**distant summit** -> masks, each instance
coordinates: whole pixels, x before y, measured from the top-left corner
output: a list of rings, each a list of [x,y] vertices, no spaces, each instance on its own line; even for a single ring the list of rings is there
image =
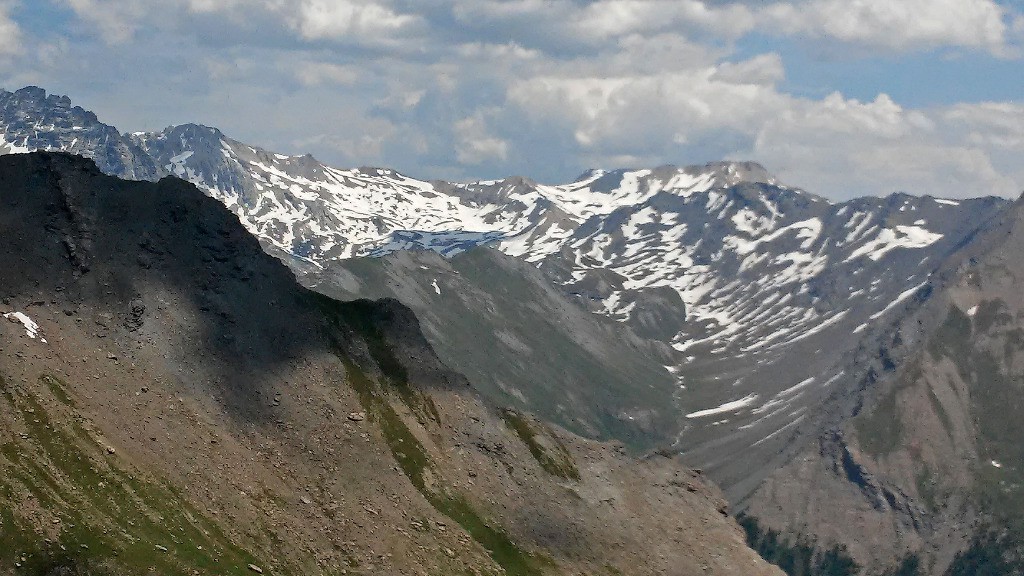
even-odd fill
[[[27,87],[14,92],[0,91],[0,120],[2,131],[0,138],[0,153],[24,152],[36,150],[69,152],[93,159],[102,171],[125,178],[141,180],[155,180],[164,174],[153,161],[131,138],[123,136],[114,128],[99,122],[95,114],[73,105],[67,96],[47,95],[43,88]]]

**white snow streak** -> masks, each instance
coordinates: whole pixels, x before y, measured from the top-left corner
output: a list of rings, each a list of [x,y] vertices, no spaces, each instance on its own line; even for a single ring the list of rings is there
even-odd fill
[[[686,414],[686,418],[692,419],[704,417],[728,412],[732,412],[746,407],[754,403],[758,398],[757,394],[752,393],[746,397],[717,406],[719,407],[694,412]]]
[[[48,342],[40,336],[40,330],[38,324],[32,320],[29,316],[21,312],[11,312],[2,315],[7,319],[13,323],[18,323],[22,325],[25,330],[27,336],[33,339],[39,338],[44,343]]]

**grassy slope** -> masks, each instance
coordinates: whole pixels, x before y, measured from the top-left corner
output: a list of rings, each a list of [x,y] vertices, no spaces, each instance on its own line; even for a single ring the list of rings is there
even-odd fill
[[[18,569],[19,574],[48,574],[61,570],[74,574],[137,574],[154,569],[163,574],[191,574],[196,570],[226,574],[251,574],[250,565],[260,561],[237,545],[215,521],[191,506],[176,488],[132,470],[81,425],[62,381],[50,375],[42,376],[36,386],[15,388],[0,379],[0,409],[21,421],[16,435],[0,447],[0,570]]]
[[[375,382],[348,355],[340,345],[336,346],[336,352],[345,366],[349,384],[358,393],[360,401],[370,417],[380,428],[384,439],[403,472],[414,486],[437,511],[459,524],[469,535],[489,553],[494,561],[510,576],[541,576],[541,560],[518,547],[504,532],[487,523],[462,496],[433,481],[441,476],[435,462],[392,405],[392,396],[404,404],[421,423],[431,420],[440,425],[439,417],[428,396],[410,386],[407,372],[393,354],[389,345],[371,318],[372,306],[365,302],[355,302],[344,305],[323,298],[321,302],[328,314],[333,312],[336,325],[345,325],[359,333],[367,344],[370,353],[381,372],[382,382]]]

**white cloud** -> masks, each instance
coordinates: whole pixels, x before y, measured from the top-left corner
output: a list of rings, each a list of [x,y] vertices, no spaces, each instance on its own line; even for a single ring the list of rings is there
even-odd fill
[[[865,194],[884,194],[894,191],[951,196],[1015,195],[1024,181],[1024,171],[1014,159],[1024,153],[1024,125],[1019,121],[1009,130],[999,122],[1023,111],[1008,105],[963,105],[926,111],[904,109],[882,94],[872,102],[863,103],[834,94],[822,101],[795,101],[789,111],[763,125],[749,154],[771,166],[784,181],[836,197],[849,197]],[[1006,155],[1006,146],[1013,152]]]
[[[735,41],[748,33],[788,35],[799,48],[839,47],[850,59],[901,58],[905,52],[955,46],[1007,57],[1024,28],[1022,17],[987,0],[704,0],[467,0],[414,2],[379,0],[47,0],[71,7],[92,36],[56,30],[14,58],[21,67],[7,75],[64,91],[124,130],[160,128],[170,122],[197,121],[222,127],[233,137],[287,153],[311,152],[336,165],[383,164],[421,177],[470,178],[523,174],[546,181],[565,180],[584,168],[700,162],[728,157],[760,160],[787,182],[833,197],[904,190],[947,194],[1015,193],[1024,183],[1024,108],[1006,103],[965,104],[923,109],[906,108],[884,94],[860,102],[838,93],[820,99],[787,93],[786,77],[807,78],[769,48],[757,56],[740,56]],[[19,31],[0,0],[0,38],[16,47]],[[125,86],[125,69],[138,75]]]
[[[741,5],[733,5],[715,9],[698,0],[600,0],[587,5],[573,19],[578,34],[601,38],[615,37],[635,33],[649,33],[676,28],[682,25],[690,25],[728,37],[738,37],[750,31],[755,25],[755,19],[749,10]]]
[[[482,112],[473,116],[461,119],[455,123],[454,130],[456,140],[455,144],[456,158],[460,163],[474,165],[496,160],[503,161],[508,157],[509,143],[488,133],[487,127]]]
[[[304,41],[344,41],[384,47],[408,39],[410,31],[429,35],[429,23],[448,25],[447,18],[453,18],[462,28],[448,31],[434,29],[432,41],[444,43],[447,31],[476,37],[474,42],[514,45],[527,49],[576,46],[597,49],[630,35],[650,36],[665,33],[686,37],[735,40],[753,31],[814,38],[855,44],[888,51],[924,50],[941,47],[979,48],[1005,57],[1014,51],[1008,38],[1024,34],[1023,17],[991,0],[798,0],[770,2],[695,0],[599,0],[582,3],[565,0],[456,0],[452,2],[401,3],[402,8],[388,0],[53,0],[65,4],[112,44],[124,43],[144,25],[167,24],[168,18],[185,14],[191,16],[230,15],[229,21],[238,25],[259,14],[269,15]]]
[[[711,78],[712,80],[730,84],[747,84],[774,85],[783,80],[786,75],[781,57],[774,53],[759,55],[746,61],[736,62],[725,62],[718,66]]]
[[[353,119],[353,124],[348,127],[351,129],[338,133],[305,135],[292,142],[291,148],[295,150],[307,150],[311,148],[328,150],[349,160],[346,165],[383,165],[386,147],[393,138],[409,138],[413,137],[407,130],[404,135],[401,127],[382,119]]]
[[[692,157],[726,141],[733,147],[718,154],[763,162],[787,183],[836,198],[901,191],[951,196],[1016,195],[1024,182],[1024,167],[1017,161],[1024,153],[1024,106],[997,103],[944,107],[928,110],[906,109],[884,94],[866,103],[834,93],[818,101],[780,93],[775,83],[784,73],[777,56],[769,54],[730,64],[643,77],[585,78],[538,77],[510,86],[509,101],[540,125],[571,135],[575,147],[563,150],[574,158],[596,162],[596,167],[615,167],[628,160],[634,166],[700,160]]]
[[[471,42],[457,46],[456,51],[460,57],[471,59],[492,60],[497,59],[534,60],[543,56],[539,50],[527,49],[514,42],[503,44],[498,44],[486,42]]]
[[[386,1],[364,0],[50,0],[68,6],[83,23],[87,25],[109,44],[122,44],[133,39],[139,30],[151,31],[154,27],[175,28],[186,34],[193,33],[201,18],[221,18],[220,24],[233,31],[247,29],[253,41],[273,43],[277,30],[267,30],[266,25],[277,26],[293,34],[302,41],[332,41],[383,46],[393,42],[397,35],[423,22],[421,16],[414,13],[403,13],[388,5]]]
[[[135,34],[140,22],[144,17],[147,8],[145,0],[120,1],[116,0],[62,0],[82,21],[94,27],[103,41],[109,44],[122,44],[131,40]]]
[[[207,13],[218,12],[233,9],[242,4],[243,0],[187,0],[187,6],[190,11],[198,13]]]
[[[753,30],[757,22],[751,8],[737,4],[717,7],[698,0],[599,0],[581,3],[564,0],[461,0],[454,3],[451,14],[466,29],[488,34],[501,29],[515,31],[517,40],[529,46],[554,46],[599,47],[610,41],[633,35],[650,36],[668,32],[691,37],[713,37],[735,39]]]
[[[571,124],[574,137],[579,146],[592,152],[598,150],[617,155],[664,149],[665,143],[688,143],[702,140],[712,131],[749,132],[762,116],[781,111],[785,101],[765,79],[761,66],[776,67],[777,57],[769,55],[727,66],[709,66],[647,76],[589,77],[546,76],[533,78],[510,87],[509,100],[530,114],[548,120],[553,127],[566,122]],[[768,73],[768,77],[777,76],[782,72],[775,70]]]
[[[12,5],[10,2],[0,2],[0,56],[7,56],[19,54],[24,51],[24,47],[23,43],[24,39],[20,28],[16,22],[12,20],[9,13]]]
[[[419,22],[419,16],[399,13],[389,7],[371,1],[351,0],[303,0],[299,5],[292,23],[303,38],[310,40],[337,40],[351,38],[370,40],[377,38],[386,40],[389,35]]]
[[[488,23],[496,21],[520,18],[528,19],[566,15],[574,9],[572,2],[565,0],[456,0],[452,7],[452,13],[460,22],[467,23],[474,21]]]
[[[323,84],[349,85],[357,81],[360,77],[360,70],[354,66],[340,65],[327,62],[303,62],[292,68],[297,80],[305,86],[317,86]]]
[[[808,2],[796,3],[785,2],[768,5],[759,12],[763,24],[790,35],[799,34],[880,48],[896,50],[925,49],[948,46],[986,49],[995,53],[1005,53],[1007,24],[1004,20],[1005,10],[992,0],[813,0]]]
[[[636,34],[623,37],[613,44],[609,52],[587,59],[572,61],[569,66],[559,67],[564,75],[589,74],[597,76],[655,75],[667,72],[712,67],[728,55],[727,51],[688,40],[678,35],[670,33],[663,33],[658,35]]]
[[[1011,151],[1017,154],[1024,154],[1024,105],[1005,103],[986,102],[978,104],[962,104],[951,106],[943,112],[942,118],[950,125],[965,133],[969,142],[975,145],[989,147],[994,149]]]

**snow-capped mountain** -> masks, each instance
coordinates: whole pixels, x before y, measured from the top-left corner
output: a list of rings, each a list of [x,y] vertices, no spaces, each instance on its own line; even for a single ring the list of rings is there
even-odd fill
[[[102,170],[120,177],[150,179],[172,174],[187,180],[230,207],[253,233],[300,270],[330,268],[332,262],[365,255],[380,256],[397,250],[426,248],[450,256],[484,243],[535,265],[592,311],[628,323],[638,334],[666,342],[679,352],[679,360],[668,367],[680,379],[676,400],[683,416],[678,441],[693,461],[717,473],[717,479],[740,496],[751,489],[750,461],[737,464],[739,456],[755,451],[764,459],[775,458],[796,433],[816,430],[820,416],[813,409],[840,384],[849,352],[902,306],[929,290],[929,276],[938,263],[1004,204],[997,198],[957,201],[901,195],[836,203],[778,183],[764,168],[754,163],[720,162],[699,166],[587,172],[569,184],[542,185],[521,177],[468,183],[423,181],[381,168],[335,169],[309,156],[282,156],[230,139],[216,129],[193,125],[176,126],[157,133],[121,134],[63,99],[31,88],[0,94],[3,151],[64,150],[94,158]]]

